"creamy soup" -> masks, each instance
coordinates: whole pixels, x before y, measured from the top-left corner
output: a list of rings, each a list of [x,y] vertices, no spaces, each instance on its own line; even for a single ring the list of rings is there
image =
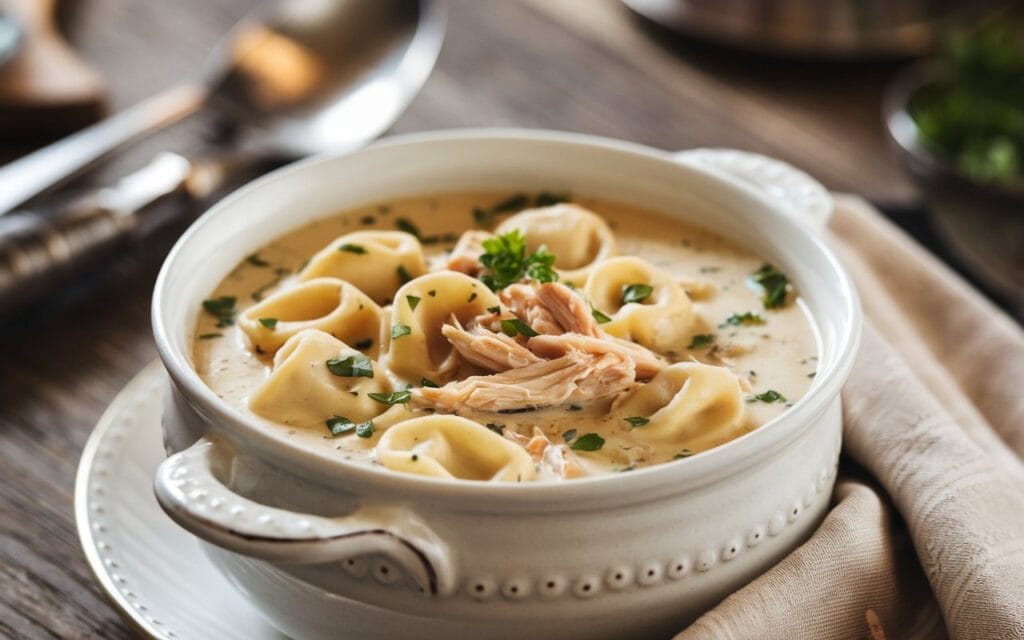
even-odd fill
[[[402,472],[452,478],[499,481],[555,480],[624,471],[692,456],[754,430],[780,414],[807,392],[816,370],[816,334],[804,304],[783,273],[724,238],[655,213],[610,201],[545,194],[460,193],[391,201],[344,212],[290,233],[244,259],[205,301],[195,330],[194,361],[199,375],[226,402],[255,416],[262,427],[343,458]]]

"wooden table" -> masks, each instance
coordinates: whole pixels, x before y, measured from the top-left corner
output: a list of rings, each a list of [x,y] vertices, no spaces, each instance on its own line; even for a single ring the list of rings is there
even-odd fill
[[[393,131],[496,125],[572,130],[627,139],[671,149],[704,146],[736,147],[771,154],[805,168],[831,188],[862,193],[873,199],[896,202],[913,199],[914,191],[889,153],[880,124],[880,92],[895,66],[882,64],[864,66],[781,63],[678,42],[645,26],[614,0],[454,0],[447,41],[432,79]],[[41,317],[25,318],[0,332],[0,636],[23,638],[123,638],[132,635],[94,585],[75,534],[72,504],[73,482],[79,454],[97,418],[116,393],[155,353],[149,325],[149,298],[156,270],[171,238],[157,238],[138,255],[125,260],[89,299]],[[144,98],[196,69],[215,40],[254,3],[250,0],[76,0],[63,18],[71,41],[108,78],[113,109]],[[159,149],[184,150],[196,145],[198,123],[185,123],[132,149],[91,178],[106,181],[140,165]]]

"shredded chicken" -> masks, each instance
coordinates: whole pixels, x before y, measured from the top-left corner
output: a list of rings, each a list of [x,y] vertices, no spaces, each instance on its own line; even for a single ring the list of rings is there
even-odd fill
[[[477,323],[470,323],[469,328],[463,328],[453,315],[449,323],[442,326],[442,333],[464,360],[490,371],[499,372],[522,367],[541,361],[541,358],[509,336],[489,330]]]
[[[561,328],[563,333],[576,333],[589,336],[599,336],[598,326],[591,312],[583,298],[564,285],[553,283],[548,283],[540,286],[536,291],[536,296],[538,304],[545,308]]]
[[[535,426],[533,431],[533,435],[525,446],[525,448],[535,461],[540,461],[549,445],[551,445],[551,441],[539,428]]]
[[[565,444],[551,446],[546,448],[543,454],[543,459],[554,472],[563,478],[567,479],[581,477],[587,475]]]
[[[644,347],[635,343],[608,335],[602,331],[603,337],[595,337],[577,334],[541,335],[530,338],[526,346],[535,354],[544,358],[555,358],[563,356],[572,351],[583,352],[596,355],[615,354],[632,360],[635,364],[636,375],[638,379],[645,380],[650,379],[667,366],[667,361]]]
[[[559,405],[567,403],[586,403],[616,395],[634,385],[636,372],[633,360],[611,353],[600,355],[571,351],[564,356],[487,376],[474,376],[436,388],[420,388],[413,391],[412,406],[433,408],[440,411],[453,412],[463,408],[469,408],[484,411],[510,411]]]
[[[557,335],[564,331],[550,310],[541,303],[537,295],[537,289],[530,285],[524,284],[513,284],[503,289],[499,295],[502,302],[513,314],[528,325],[535,331],[542,334]]]
[[[478,275],[483,267],[478,258],[485,253],[482,242],[492,235],[484,231],[471,230],[463,233],[453,248],[446,265],[448,269],[474,276]]]

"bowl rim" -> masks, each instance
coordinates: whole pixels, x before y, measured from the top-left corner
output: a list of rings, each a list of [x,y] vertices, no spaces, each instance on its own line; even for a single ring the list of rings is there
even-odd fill
[[[290,164],[249,182],[210,207],[179,238],[163,263],[155,284],[151,308],[153,331],[159,355],[175,387],[185,395],[191,410],[200,412],[213,429],[248,450],[261,453],[260,459],[308,477],[338,479],[401,495],[406,501],[422,497],[454,501],[481,499],[509,504],[534,505],[540,500],[568,505],[594,504],[595,497],[623,497],[637,502],[697,488],[742,471],[745,462],[776,450],[801,434],[838,398],[841,387],[853,365],[861,334],[861,307],[854,285],[822,237],[784,212],[782,208],[755,189],[721,171],[678,163],[671,152],[632,142],[580,133],[514,128],[468,128],[403,134],[382,139],[360,150],[324,153]],[[627,474],[608,474],[565,481],[536,481],[512,483],[446,479],[400,473],[363,463],[333,457],[273,436],[250,422],[247,416],[218,397],[193,368],[187,355],[174,348],[162,315],[170,274],[182,253],[216,216],[233,208],[235,203],[271,184],[290,180],[313,166],[383,148],[414,148],[419,145],[450,142],[483,143],[551,143],[603,149],[670,166],[672,171],[712,181],[717,188],[734,191],[755,202],[771,220],[765,226],[780,234],[797,233],[829,266],[844,307],[831,311],[847,319],[846,330],[836,337],[831,367],[818,371],[808,392],[784,413],[756,429],[694,457],[637,469]]]

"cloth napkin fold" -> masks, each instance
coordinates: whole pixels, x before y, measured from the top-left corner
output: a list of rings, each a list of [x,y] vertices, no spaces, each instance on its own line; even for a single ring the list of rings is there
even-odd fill
[[[829,226],[829,239],[856,283],[868,321],[857,361],[844,390],[844,453],[830,513],[810,539],[764,575],[732,595],[677,636],[675,640],[788,638],[893,640],[941,638],[999,640],[1024,639],[1024,334],[1019,326],[862,200],[842,195]]]

